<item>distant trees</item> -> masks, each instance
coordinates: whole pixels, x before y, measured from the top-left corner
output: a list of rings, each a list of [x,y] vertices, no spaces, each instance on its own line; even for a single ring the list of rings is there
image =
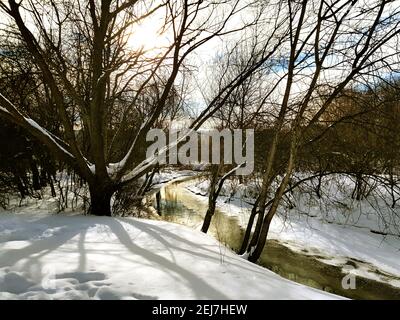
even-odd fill
[[[24,129],[10,122],[3,122],[0,128],[0,167],[2,175],[2,184],[10,190],[17,190],[21,197],[32,196],[40,196],[39,190],[44,187],[50,185],[53,197],[55,195],[54,176],[58,165],[51,156],[46,148],[36,140]],[[54,120],[53,113],[43,107],[49,105],[45,89],[41,80],[38,76],[34,65],[30,60],[28,53],[20,43],[12,41],[9,34],[1,35],[2,47],[0,54],[0,92],[7,93],[12,101],[19,104],[22,111],[31,113],[32,117],[47,125],[50,131],[58,132],[57,124]]]
[[[376,86],[363,90],[348,90],[332,104],[331,108],[326,112],[324,119],[330,128],[319,138],[312,143],[319,148],[325,145],[325,171],[338,171],[353,176],[355,183],[352,198],[356,200],[361,200],[369,194],[371,181],[375,181],[381,186],[388,189],[392,195],[392,202],[390,206],[394,207],[397,201],[395,195],[399,187],[395,182],[400,168],[400,155],[395,151],[400,146],[399,129],[400,112],[398,79],[377,82]]]

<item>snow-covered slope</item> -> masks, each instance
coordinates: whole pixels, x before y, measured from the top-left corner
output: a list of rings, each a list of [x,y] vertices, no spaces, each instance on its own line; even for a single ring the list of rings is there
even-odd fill
[[[360,202],[352,202],[347,193],[340,191],[333,181],[329,179],[325,184],[324,191],[327,195],[320,201],[308,193],[295,192],[292,198],[295,207],[291,209],[282,208],[278,215],[273,219],[268,237],[278,241],[291,249],[301,253],[316,256],[325,263],[344,267],[343,272],[387,283],[400,289],[400,235],[380,234],[376,230],[383,231],[399,232],[398,226],[400,222],[398,212],[398,207],[389,215],[390,208],[381,203],[377,213],[367,199]],[[224,214],[236,217],[241,227],[246,228],[252,206],[244,201],[255,202],[249,195],[252,187],[241,185],[233,186],[228,182],[218,200],[217,206]],[[209,182],[205,180],[188,182],[186,188],[206,204],[208,200],[207,194]],[[354,268],[348,269],[347,263],[349,259],[353,259]],[[341,180],[342,188],[349,187],[350,182]],[[383,216],[386,212],[385,220],[389,229],[383,229]],[[339,203],[346,204],[345,209],[340,210]]]
[[[250,263],[221,245],[211,237],[183,226],[164,222],[133,219],[105,218],[80,216],[11,214],[1,213],[0,218],[0,299],[335,299],[339,297],[289,281],[259,266]]]

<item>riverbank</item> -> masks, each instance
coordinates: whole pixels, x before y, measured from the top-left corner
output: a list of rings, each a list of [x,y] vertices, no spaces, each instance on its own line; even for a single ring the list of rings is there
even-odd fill
[[[395,285],[399,283],[400,278],[394,273],[387,272],[371,263],[357,258],[357,250],[350,250],[363,245],[364,249],[359,252],[369,252],[371,260],[381,258],[381,264],[387,263],[395,269],[399,262],[398,252],[386,243],[382,243],[379,235],[370,233],[375,242],[368,241],[355,244],[350,241],[344,241],[354,232],[352,227],[327,224],[323,232],[312,227],[312,221],[308,220],[306,224],[277,224],[273,226],[273,235],[268,243],[261,259],[261,264],[283,276],[301,283],[356,299],[400,299],[400,289]],[[207,204],[207,197],[193,191],[193,180],[170,185],[163,191],[163,198],[167,200],[164,204],[164,219],[184,224],[199,230]],[[243,231],[243,223],[246,219],[245,213],[238,215],[238,208],[225,212],[227,208],[231,209],[235,204],[235,202],[228,204],[220,200],[210,233],[222,242],[234,249],[240,248]],[[356,290],[345,290],[342,286],[342,278],[349,274],[356,276]],[[328,244],[334,248],[347,249],[343,255],[338,254],[334,255],[328,250],[324,251],[317,247],[318,244]],[[369,236],[365,231],[355,227],[356,241]],[[375,246],[381,251],[367,251]],[[311,241],[315,239],[319,240],[312,242],[315,246],[310,246]],[[334,240],[337,235],[339,246]],[[292,237],[290,242],[286,237]],[[302,247],[304,241],[309,241]],[[386,250],[383,255],[382,250]],[[385,257],[390,259],[385,261]]]

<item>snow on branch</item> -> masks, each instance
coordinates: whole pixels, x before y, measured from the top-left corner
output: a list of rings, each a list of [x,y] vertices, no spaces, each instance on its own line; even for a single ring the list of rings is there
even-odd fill
[[[11,102],[5,97],[0,92],[0,116],[2,115],[7,118],[15,124],[26,129],[26,130],[39,139],[54,151],[55,151],[64,156],[64,158],[71,160],[76,159],[71,152],[67,150],[68,146],[67,144],[44,128],[40,126],[37,122],[30,118],[23,116]]]

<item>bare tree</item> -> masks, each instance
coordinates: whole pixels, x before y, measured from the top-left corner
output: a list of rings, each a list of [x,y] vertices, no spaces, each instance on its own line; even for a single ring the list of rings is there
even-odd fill
[[[388,45],[397,49],[400,26],[398,6],[393,1],[373,1],[366,3],[358,1],[285,1],[282,10],[289,18],[290,35],[287,45],[287,57],[281,69],[284,74],[284,84],[279,93],[268,102],[277,108],[273,123],[274,132],[271,145],[266,154],[262,182],[261,191],[252,212],[246,234],[250,234],[256,217],[257,221],[252,237],[246,237],[242,247],[250,253],[249,260],[257,261],[265,244],[271,222],[276,213],[286,189],[290,182],[292,174],[296,167],[296,158],[307,130],[318,121],[337,96],[354,80],[366,75],[371,76],[380,69],[384,68],[389,61],[395,63],[398,50],[388,50]],[[287,154],[286,167],[276,190],[272,192],[270,187],[278,174],[273,170],[280,138],[284,131],[290,132],[290,144]],[[323,87],[324,95],[320,94]]]
[[[232,25],[231,20],[249,7],[251,3],[235,0],[215,1],[149,1],[127,0],[47,1],[11,1],[0,3],[0,8],[13,22],[16,34],[24,43],[49,90],[56,117],[60,124],[60,136],[50,132],[21,111],[19,107],[0,93],[0,116],[24,128],[48,147],[51,152],[74,168],[88,183],[91,199],[91,214],[111,216],[110,199],[115,192],[149,172],[156,164],[156,159],[145,159],[145,135],[168,109],[170,100],[174,95],[175,84],[189,55],[212,39],[229,35],[255,23],[253,21]],[[156,19],[152,16],[161,17],[160,32],[168,35],[169,43],[149,51],[143,47],[137,50],[129,50],[129,43],[135,39],[135,26],[146,19]],[[120,139],[119,134],[128,126],[132,126],[130,144],[121,152],[115,152],[113,142]],[[139,106],[146,91],[155,83],[160,90],[154,103],[143,110]],[[213,114],[205,111],[195,124],[202,123]],[[143,117],[138,119],[136,115],[141,113]],[[208,111],[216,105],[209,105]],[[135,123],[129,123],[133,116]],[[80,133],[75,132],[78,126]]]

